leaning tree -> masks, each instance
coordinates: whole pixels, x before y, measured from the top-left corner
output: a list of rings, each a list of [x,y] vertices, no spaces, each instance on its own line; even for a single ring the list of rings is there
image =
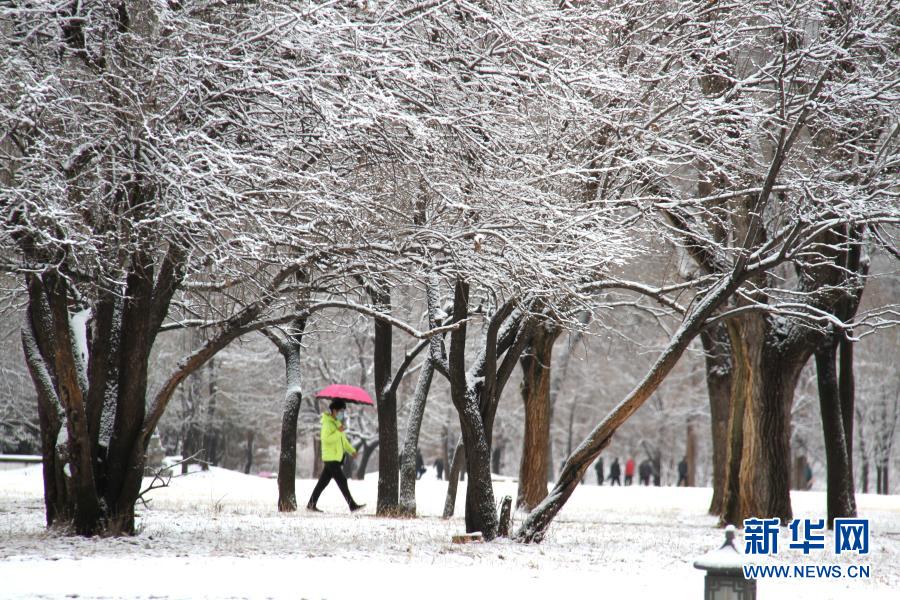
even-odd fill
[[[741,456],[740,467],[730,473],[739,494],[731,500],[737,508],[727,519],[740,522],[740,515],[790,517],[787,472],[777,465],[789,455],[786,417],[796,373],[814,348],[802,340],[816,322],[844,330],[849,325],[835,316],[834,299],[859,287],[851,265],[857,232],[865,234],[879,223],[896,223],[899,217],[891,189],[891,173],[897,163],[896,119],[891,120],[888,95],[897,57],[891,49],[897,28],[890,9],[876,4],[846,7],[839,26],[826,23],[833,17],[828,6],[803,2],[784,9],[755,5],[721,7],[696,3],[632,3],[607,9],[624,17],[615,24],[612,40],[627,40],[619,66],[625,79],[640,77],[647,91],[628,110],[645,114],[644,125],[635,135],[636,140],[651,140],[647,159],[624,147],[610,149],[620,165],[631,169],[638,189],[632,202],[649,201],[647,218],[663,217],[661,232],[703,265],[687,283],[654,288],[620,281],[597,282],[593,287],[627,286],[675,307],[673,294],[689,288],[695,291],[677,331],[644,378],[572,453],[550,495],[527,518],[516,536],[523,541],[541,541],[550,523],[619,426],[654,392],[695,337],[716,322],[726,323],[733,346],[732,398],[730,425],[731,457]],[[844,129],[872,133],[865,144],[825,133]],[[781,352],[791,359],[786,368],[766,368],[766,360],[774,364]],[[832,157],[853,148],[853,166]],[[850,74],[841,62],[849,57],[858,67]],[[796,326],[785,319],[786,313],[798,318]],[[798,355],[794,342],[806,348]]]

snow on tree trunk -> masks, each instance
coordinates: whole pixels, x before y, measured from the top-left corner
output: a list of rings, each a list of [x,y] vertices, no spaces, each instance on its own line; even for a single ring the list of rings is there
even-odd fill
[[[416,505],[415,488],[417,477],[416,468],[419,434],[424,414],[427,398],[431,385],[434,369],[432,359],[426,359],[421,369],[414,394],[413,400],[408,419],[405,439],[400,468],[399,514],[403,516],[416,516]]]
[[[491,460],[491,449],[486,436],[479,406],[480,395],[469,391],[465,409],[460,412],[460,422],[465,448],[466,469],[467,475],[465,524],[467,533],[481,532],[486,540],[490,541],[497,536],[498,522],[490,470]]]
[[[278,476],[278,511],[289,512],[296,510],[297,502],[295,489],[296,467],[297,424],[302,398],[301,344],[303,331],[306,323],[304,319],[294,321],[292,330],[287,340],[282,340],[279,349],[285,362],[286,388],[282,414]]]

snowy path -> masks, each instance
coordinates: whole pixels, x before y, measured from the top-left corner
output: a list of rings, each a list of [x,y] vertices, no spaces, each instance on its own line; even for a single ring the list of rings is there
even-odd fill
[[[703,574],[692,567],[693,559],[721,543],[722,533],[706,513],[710,489],[580,487],[542,545],[525,546],[508,542],[460,546],[448,543],[452,534],[465,530],[460,516],[447,522],[439,518],[447,483],[428,478],[418,482],[418,499],[423,518],[405,521],[372,517],[376,479],[350,483],[357,500],[370,503],[365,514],[350,516],[335,487],[327,489],[320,502],[324,515],[276,513],[276,481],[216,469],[173,480],[171,487],[153,492],[150,508],[139,510],[140,536],[124,539],[76,539],[50,534],[44,529],[39,466],[0,473],[0,598],[126,597],[153,598],[456,598],[507,597],[526,598],[612,596],[702,598]],[[859,496],[862,516],[871,518],[871,580],[765,580],[758,583],[759,598],[896,598],[900,585],[900,497]],[[823,518],[824,495],[818,491],[794,494],[794,508],[797,518]],[[778,563],[835,564],[861,562],[859,557],[836,557],[828,551],[805,558],[797,551],[779,553]],[[515,493],[515,484],[504,482],[495,484],[496,497]],[[315,482],[298,479],[298,496],[304,501]],[[464,488],[461,484],[457,514],[461,516]]]

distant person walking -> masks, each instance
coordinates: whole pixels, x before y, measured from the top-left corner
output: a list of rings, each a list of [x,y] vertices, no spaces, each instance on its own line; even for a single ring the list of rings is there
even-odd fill
[[[625,469],[625,485],[629,486],[632,484],[635,471],[635,462],[633,458],[629,458],[626,462]]]
[[[682,486],[682,484],[686,487],[688,484],[688,464],[685,456],[678,464],[678,477],[677,486]]]
[[[621,474],[621,469],[618,458],[615,458],[610,468],[610,472],[608,478],[611,486],[617,485],[621,486],[621,482],[620,478]]]
[[[604,458],[599,458],[595,464],[595,468],[597,476],[598,485],[603,485],[604,481]]]
[[[436,471],[437,479],[442,481],[444,468],[444,463],[441,458],[437,458],[434,462],[433,465]]]
[[[638,466],[639,484],[641,485],[650,486],[650,481],[653,468],[649,459],[644,459]]]
[[[426,471],[423,458],[420,450],[417,449],[416,458],[416,480],[421,479],[422,476]]]
[[[346,477],[341,469],[345,453],[354,456],[358,453],[352,446],[344,433],[345,429],[344,423],[345,419],[346,403],[340,399],[330,402],[329,411],[321,415],[321,427],[320,434],[321,452],[323,463],[323,470],[307,505],[307,510],[315,512],[322,512],[316,505],[322,492],[332,479],[335,480],[352,513],[360,509],[366,504],[357,504],[351,496]]]

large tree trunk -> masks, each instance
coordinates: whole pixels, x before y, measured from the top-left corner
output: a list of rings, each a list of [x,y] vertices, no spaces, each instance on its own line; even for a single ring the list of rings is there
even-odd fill
[[[403,516],[415,516],[416,512],[415,486],[416,482],[416,463],[419,435],[427,398],[430,388],[434,371],[434,366],[431,359],[427,359],[423,365],[419,375],[408,420],[403,452],[401,457],[400,480],[399,514]]]
[[[492,436],[493,425],[502,391],[530,338],[535,321],[524,312],[515,310],[513,302],[509,301],[498,307],[489,320],[482,347],[468,372],[465,366],[466,327],[469,287],[465,281],[457,280],[454,292],[453,316],[461,323],[452,333],[447,365],[452,400],[458,414],[465,448],[466,469],[469,477],[466,493],[466,526],[468,532],[480,531],[487,541],[497,536],[498,521],[491,478]]]
[[[829,343],[815,353],[819,397],[826,454],[827,468],[827,489],[826,496],[828,525],[833,528],[834,518],[855,517],[856,513],[852,468],[849,455],[848,437],[844,428],[845,422],[842,412],[841,394],[839,388],[838,375],[835,365],[837,349],[835,344]]]
[[[728,431],[732,370],[730,352],[730,345],[727,328],[720,323],[702,331],[700,335],[705,354],[706,381],[709,401],[712,448],[713,478],[713,494],[708,513],[715,515],[722,515],[728,448]]]
[[[465,520],[467,533],[481,532],[486,540],[492,540],[497,536],[498,521],[490,471],[491,459],[491,446],[484,433],[484,425],[477,410],[471,409],[477,406],[478,399],[473,395],[468,401],[471,408],[465,411],[466,417],[461,416],[460,421],[465,448],[466,471],[468,476],[466,492],[466,505]]]
[[[801,371],[810,354],[807,342],[792,336],[792,340],[775,332],[765,316],[758,313],[749,313],[730,323],[733,370],[732,405],[730,430],[731,440],[722,523],[741,526],[745,518],[781,518],[783,524],[792,519],[790,496],[790,415],[794,391]]]
[[[183,279],[186,254],[177,244],[170,243],[164,255],[139,249],[130,255],[121,288],[115,292],[100,290],[95,295],[71,289],[70,279],[57,272],[26,276],[29,299],[27,318],[23,331],[23,346],[38,394],[45,468],[45,496],[48,524],[71,522],[76,534],[134,534],[134,507],[140,495],[147,445],[177,387],[229,343],[247,331],[247,327],[277,295],[272,294],[246,306],[175,368],[149,402],[146,393],[150,354],[174,293]],[[299,267],[291,266],[278,273],[270,283],[277,290]],[[84,307],[79,312],[69,313],[72,306]],[[141,201],[141,190],[135,190],[134,199]]]
[[[553,468],[548,464],[550,457],[548,452],[550,445],[551,403],[550,394],[552,349],[560,330],[543,325],[536,328],[528,349],[523,354],[520,360],[523,376],[521,387],[521,394],[525,410],[523,447],[519,473],[517,508],[529,511],[539,504],[547,495],[547,473]]]

